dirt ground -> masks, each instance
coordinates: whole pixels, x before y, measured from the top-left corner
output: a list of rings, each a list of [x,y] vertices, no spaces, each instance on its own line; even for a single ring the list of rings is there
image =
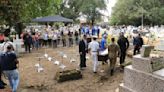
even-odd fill
[[[63,70],[78,69],[79,61],[78,48],[79,47],[76,46],[72,47],[59,47],[54,49],[50,48],[43,48],[37,51],[32,51],[32,53],[23,54],[22,53],[20,59],[19,57],[20,65],[19,63],[20,80],[20,84],[18,90],[18,92],[118,92],[118,90],[119,84],[123,82],[123,72],[121,72],[118,66],[118,64],[114,76],[107,75],[106,73],[109,67],[109,64],[103,65],[100,62],[97,75],[92,72],[92,65],[91,59],[90,55],[87,61],[87,65],[86,69],[82,70],[82,72],[83,78],[78,80],[69,81],[61,83],[57,83],[57,82],[54,78],[57,71],[62,71],[62,70],[59,66],[54,64],[52,61],[48,61],[48,59],[44,58],[43,58],[39,61],[38,57],[44,57],[45,51],[51,58],[52,56],[53,60],[57,60],[59,61],[67,67]],[[44,68],[44,72],[37,72],[37,68],[34,65],[38,63]],[[67,58],[62,59],[60,52],[62,52],[67,55]],[[6,89],[2,91],[0,89],[0,92],[9,92],[7,89],[10,89],[8,88]],[[75,59],[76,61],[71,63],[69,59]],[[131,61],[131,59],[127,57],[126,61]],[[6,82],[8,81],[4,79]]]

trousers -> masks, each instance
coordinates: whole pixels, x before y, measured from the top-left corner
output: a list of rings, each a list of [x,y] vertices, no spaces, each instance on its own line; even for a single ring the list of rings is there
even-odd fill
[[[7,77],[9,81],[10,85],[12,89],[12,92],[16,92],[17,90],[17,88],[19,84],[19,74],[17,69],[13,70],[10,70],[4,71],[4,73]]]
[[[82,53],[80,56],[80,68],[85,67],[86,67],[86,53]]]
[[[115,68],[117,57],[113,57],[115,58],[110,58],[110,70]]]
[[[120,60],[120,65],[122,65],[125,61],[126,55],[126,51],[121,51]]]
[[[94,53],[91,53],[93,65],[93,72],[97,72],[98,62],[98,57],[96,52],[92,52]]]

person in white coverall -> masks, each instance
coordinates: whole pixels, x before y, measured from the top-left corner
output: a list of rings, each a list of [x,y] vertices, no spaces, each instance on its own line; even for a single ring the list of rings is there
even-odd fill
[[[90,53],[91,53],[93,64],[93,72],[96,73],[97,73],[98,61],[98,55],[99,47],[99,43],[96,41],[97,37],[98,36],[93,36],[93,39],[91,43],[90,41],[88,48]]]

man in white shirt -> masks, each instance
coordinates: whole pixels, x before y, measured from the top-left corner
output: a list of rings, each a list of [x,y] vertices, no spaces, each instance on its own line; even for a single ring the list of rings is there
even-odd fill
[[[97,36],[93,36],[93,38],[92,42],[89,43],[88,49],[90,52],[92,57],[93,65],[93,72],[96,73],[97,73],[98,60],[98,56],[99,44],[96,40],[97,38]]]
[[[52,42],[53,40],[52,44],[53,48],[56,48],[57,46],[57,32],[55,32],[57,31],[53,32]]]

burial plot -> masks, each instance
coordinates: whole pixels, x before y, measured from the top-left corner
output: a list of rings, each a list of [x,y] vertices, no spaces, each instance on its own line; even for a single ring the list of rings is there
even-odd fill
[[[56,73],[55,78],[57,81],[58,82],[62,82],[66,81],[73,80],[81,79],[82,77],[81,71],[80,70],[72,69],[74,70],[69,70],[61,71]]]

